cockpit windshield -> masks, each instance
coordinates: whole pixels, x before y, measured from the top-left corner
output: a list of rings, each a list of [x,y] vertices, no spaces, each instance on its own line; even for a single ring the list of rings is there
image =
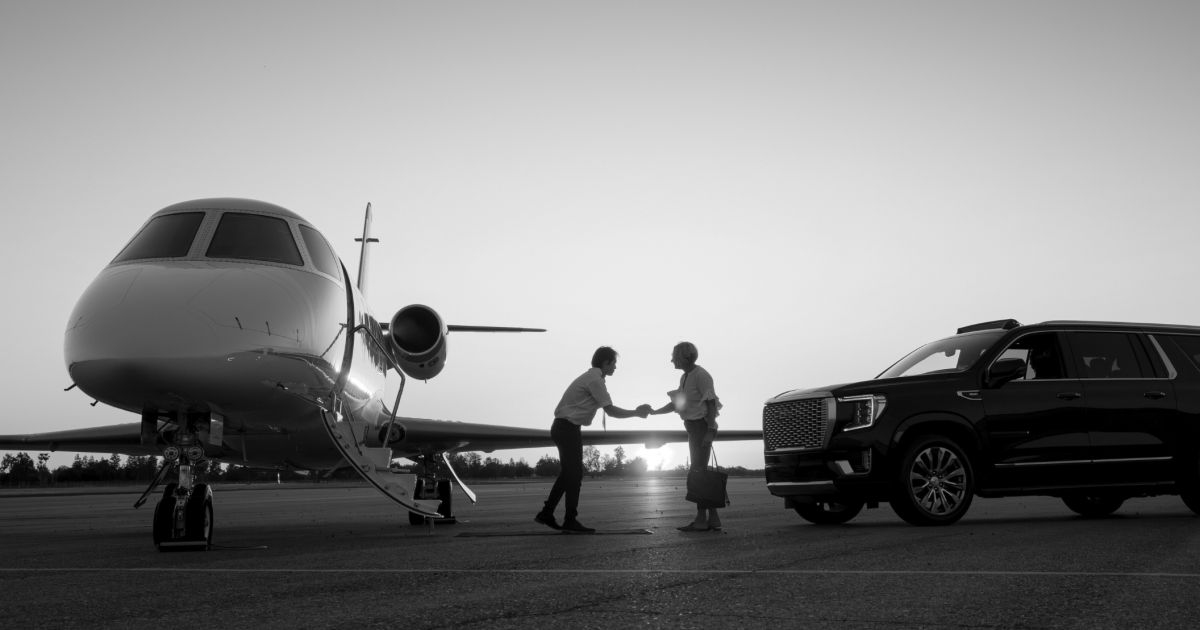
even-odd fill
[[[212,258],[221,258],[265,261],[300,266],[304,264],[287,220],[280,218],[260,215],[226,212],[221,218],[205,256]]]
[[[876,378],[890,378],[939,373],[961,372],[967,369],[1007,331],[1001,330],[958,335],[927,344],[912,352]]]
[[[204,219],[204,212],[189,212],[163,215],[153,218],[114,259],[113,263],[144,259],[183,257],[187,256],[199,227]]]
[[[331,248],[317,230],[305,225],[300,225],[299,228],[307,250],[314,266],[320,271],[335,277],[339,277],[338,262]]]

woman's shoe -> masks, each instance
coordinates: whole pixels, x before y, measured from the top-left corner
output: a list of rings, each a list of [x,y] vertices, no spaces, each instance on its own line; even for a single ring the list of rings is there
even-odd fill
[[[677,530],[685,532],[701,532],[710,531],[706,526],[702,526],[698,527],[695,523],[690,523],[687,525],[682,527],[678,527]]]

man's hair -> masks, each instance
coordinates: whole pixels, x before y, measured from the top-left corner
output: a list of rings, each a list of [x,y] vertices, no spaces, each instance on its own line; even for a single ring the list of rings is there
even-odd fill
[[[695,363],[699,355],[698,350],[694,344],[685,341],[679,343],[673,348],[673,355],[679,358],[686,363],[691,364]]]
[[[612,347],[602,346],[594,352],[591,362],[592,367],[599,368],[605,363],[616,360],[619,355]]]

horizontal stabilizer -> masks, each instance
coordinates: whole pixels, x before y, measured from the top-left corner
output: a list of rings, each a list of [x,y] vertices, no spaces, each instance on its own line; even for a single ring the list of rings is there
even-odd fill
[[[546,332],[546,329],[511,327],[479,326],[457,325],[447,325],[448,332],[542,332]]]

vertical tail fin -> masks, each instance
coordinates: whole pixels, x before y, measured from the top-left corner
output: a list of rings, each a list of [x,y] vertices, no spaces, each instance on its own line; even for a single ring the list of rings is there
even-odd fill
[[[360,256],[357,280],[357,286],[359,290],[365,297],[367,293],[368,263],[368,248],[370,243],[378,242],[378,239],[370,238],[370,231],[372,220],[372,210],[371,205],[369,202],[366,207],[362,237],[354,240],[361,243]]]

